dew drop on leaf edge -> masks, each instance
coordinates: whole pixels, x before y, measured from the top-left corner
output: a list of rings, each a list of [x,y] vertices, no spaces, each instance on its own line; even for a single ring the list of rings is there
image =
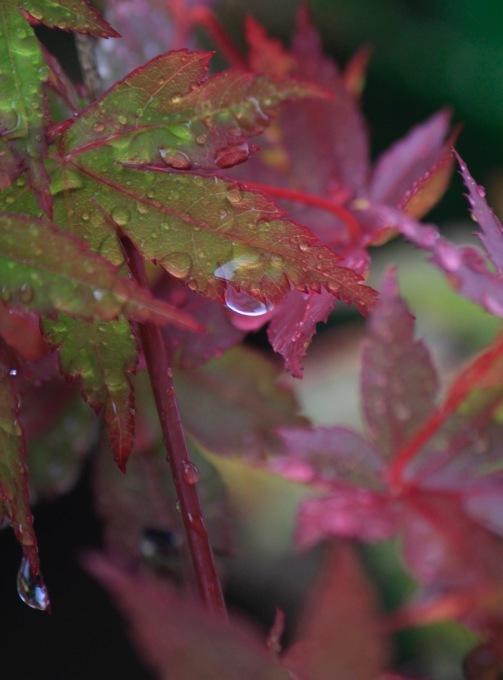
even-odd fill
[[[23,602],[31,608],[43,611],[48,610],[50,606],[49,593],[41,576],[36,576],[32,573],[29,561],[26,557],[22,558],[17,577],[17,588],[19,596]]]

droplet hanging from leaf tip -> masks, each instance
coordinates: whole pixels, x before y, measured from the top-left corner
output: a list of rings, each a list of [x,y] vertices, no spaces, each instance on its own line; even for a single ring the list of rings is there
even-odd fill
[[[17,588],[19,596],[23,602],[31,608],[43,611],[49,610],[50,606],[49,594],[41,575],[34,575],[31,569],[29,560],[23,556],[18,573],[17,580]]]
[[[225,292],[225,304],[230,310],[243,315],[253,317],[263,315],[272,310],[273,306],[270,302],[265,303],[253,297],[242,291],[237,291],[232,285],[227,285]]]

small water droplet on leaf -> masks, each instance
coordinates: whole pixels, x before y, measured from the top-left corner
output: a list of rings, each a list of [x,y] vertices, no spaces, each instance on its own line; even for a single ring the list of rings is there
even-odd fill
[[[130,220],[130,214],[128,210],[122,207],[116,207],[111,211],[111,216],[115,223],[119,226],[125,226]]]
[[[49,609],[50,605],[49,594],[41,575],[34,575],[31,569],[29,561],[26,557],[23,557],[17,576],[17,587],[18,593],[22,601],[30,607],[36,609],[44,611]]]
[[[242,198],[242,194],[239,188],[237,187],[230,187],[227,191],[226,196],[228,201],[233,205],[235,205],[241,202]]]
[[[190,169],[192,165],[190,158],[183,152],[176,149],[168,148],[159,148],[159,154],[164,164],[175,169],[184,170]]]
[[[190,273],[193,264],[191,258],[187,253],[181,252],[173,252],[161,260],[160,263],[169,273],[178,278],[185,278]]]

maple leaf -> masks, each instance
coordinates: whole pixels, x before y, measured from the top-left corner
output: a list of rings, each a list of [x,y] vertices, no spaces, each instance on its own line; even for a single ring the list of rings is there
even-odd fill
[[[463,591],[472,587],[471,609],[478,611],[471,624],[484,625],[492,619],[502,589],[501,576],[496,566],[503,548],[500,538],[503,527],[498,517],[499,503],[490,503],[501,491],[501,459],[498,443],[501,437],[500,411],[503,396],[501,376],[503,350],[501,337],[457,376],[439,406],[436,374],[425,344],[414,339],[412,320],[403,302],[398,298],[394,278],[389,274],[383,286],[380,302],[370,320],[369,337],[364,348],[361,383],[363,409],[367,427],[367,438],[343,428],[281,431],[284,447],[283,454],[271,460],[270,469],[282,475],[318,488],[321,496],[304,501],[299,511],[297,533],[298,541],[306,547],[335,534],[374,542],[401,533],[405,558],[412,571],[428,592],[458,597],[453,610],[457,617],[466,613]],[[436,615],[442,617],[444,610],[440,603]]]
[[[130,621],[133,639],[150,666],[155,670],[157,677],[166,679],[174,677],[180,680],[220,680],[224,677],[229,680],[287,680],[290,676],[268,652],[259,639],[256,632],[240,621],[224,622],[211,617],[199,604],[184,598],[168,585],[165,580],[133,576],[101,556],[91,554],[85,561],[86,568],[113,596],[117,604]]]
[[[318,578],[306,608],[301,617],[300,629],[297,634],[297,639],[286,652],[282,660],[283,665],[301,680],[331,680],[335,679],[360,680],[377,680],[386,662],[386,649],[368,582],[352,548],[343,544],[336,548],[332,547],[325,560],[322,574]]]
[[[280,199],[291,215],[309,227],[322,243],[344,257],[342,264],[365,276],[370,262],[365,248],[393,234],[367,209],[375,203],[387,203],[416,216],[422,215],[436,203],[445,190],[452,171],[452,159],[445,141],[449,126],[449,114],[444,111],[417,127],[382,155],[373,170],[370,165],[366,127],[350,77],[346,78],[332,61],[323,55],[318,35],[310,23],[306,8],[302,7],[299,12],[297,29],[291,50],[284,49],[277,40],[270,39],[256,21],[248,20],[247,27],[250,66],[259,72],[281,73],[315,82],[335,95],[331,100],[290,102],[281,109],[277,123],[262,137],[263,151],[258,157],[232,174],[239,177],[245,185]],[[269,339],[274,349],[284,356],[287,368],[297,377],[302,376],[301,360],[319,322],[325,321],[332,308],[328,300],[320,301],[313,292],[304,299],[304,310],[299,296],[292,296],[291,304],[297,306],[297,314],[293,315],[289,306],[278,308],[269,327]],[[358,83],[363,79],[362,66],[360,62],[356,68]],[[293,342],[286,341],[289,334]]]
[[[502,259],[500,253],[503,243],[503,227],[486,202],[484,189],[475,183],[462,159],[454,152],[458,160],[462,176],[469,193],[468,197],[473,217],[478,223],[482,231],[478,235],[486,252],[485,256],[477,247],[456,244],[441,236],[435,225],[424,225],[401,213],[385,206],[377,206],[371,209],[376,221],[402,233],[408,240],[431,255],[431,262],[445,273],[450,284],[457,292],[483,307],[487,311],[499,317],[503,317],[503,306]]]
[[[2,452],[0,464],[0,483],[1,507],[15,534],[22,547],[24,556],[18,579],[18,587],[20,594],[29,605],[41,609],[48,609],[49,601],[41,576],[36,537],[33,528],[33,519],[29,504],[28,483],[26,460],[26,449],[22,431],[18,418],[19,403],[15,383],[17,371],[13,366],[13,358],[11,352],[1,343],[0,348],[0,444]]]
[[[119,35],[90,4],[87,0],[22,0],[19,4],[18,0],[6,0],[5,4],[19,7],[20,5],[32,24],[43,24],[52,28],[56,27],[77,32],[105,38],[114,37],[119,37]]]

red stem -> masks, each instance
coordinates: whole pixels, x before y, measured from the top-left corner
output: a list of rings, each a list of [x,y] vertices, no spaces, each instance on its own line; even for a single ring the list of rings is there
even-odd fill
[[[248,64],[232,42],[213,12],[209,8],[202,6],[197,6],[191,13],[190,18],[193,24],[198,25],[205,29],[221,53],[228,63],[244,70],[249,70]]]
[[[407,466],[419,452],[424,444],[441,428],[448,418],[477,386],[482,386],[487,374],[493,369],[495,362],[501,359],[503,351],[503,333],[492,346],[478,357],[460,374],[451,387],[448,397],[440,410],[436,411],[398,453],[390,469],[388,481],[391,487],[398,491],[402,489],[405,485],[403,477]]]
[[[209,612],[222,618],[226,617],[225,603],[215,566],[196,486],[193,482],[186,481],[187,471],[193,468],[189,454],[175,396],[169,352],[159,327],[151,323],[139,324],[140,336],[153,390],[170,466],[183,520],[201,598]],[[130,270],[137,281],[145,289],[148,285],[142,259],[128,238],[123,240]]]
[[[346,225],[351,238],[354,242],[360,240],[362,234],[360,226],[358,222],[351,212],[342,206],[338,205],[330,200],[305,192],[291,189],[247,182],[243,184],[247,189],[260,191],[271,196],[301,203],[325,210],[334,214],[341,219]]]

